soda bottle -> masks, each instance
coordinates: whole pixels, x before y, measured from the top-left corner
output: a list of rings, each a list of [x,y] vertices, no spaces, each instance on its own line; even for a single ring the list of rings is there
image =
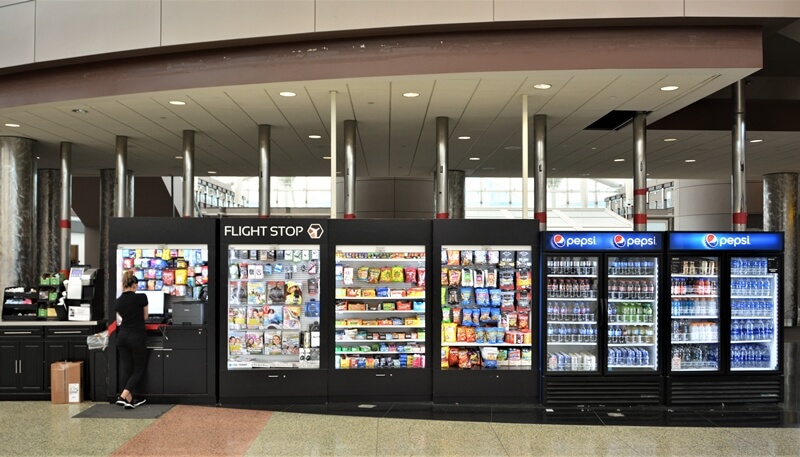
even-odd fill
[[[562,302],[561,304],[560,311],[560,315],[559,319],[562,321],[566,321],[567,319],[567,314],[568,310],[567,309],[566,302]]]
[[[608,306],[608,321],[611,322],[616,322],[617,320],[616,311],[617,313],[616,306],[614,303],[609,303]]]

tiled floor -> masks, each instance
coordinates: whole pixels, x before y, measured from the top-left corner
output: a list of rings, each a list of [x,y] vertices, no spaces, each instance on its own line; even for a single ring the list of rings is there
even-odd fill
[[[428,403],[380,403],[370,404],[291,405],[276,407],[226,407],[176,406],[157,419],[101,419],[73,417],[94,405],[88,402],[77,405],[55,405],[48,402],[0,402],[0,456],[78,456],[101,455],[162,456],[216,456],[229,455],[268,456],[342,455],[361,456],[425,456],[429,455],[478,456],[591,456],[596,455],[631,456],[800,456],[800,375],[797,364],[799,343],[787,337],[786,352],[786,398],[782,405],[743,406],[591,408],[562,407],[551,409],[537,405],[435,405]]]

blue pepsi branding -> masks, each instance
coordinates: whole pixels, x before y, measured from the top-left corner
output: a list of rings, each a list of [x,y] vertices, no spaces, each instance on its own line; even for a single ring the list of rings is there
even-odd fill
[[[781,233],[771,233],[755,232],[746,234],[738,233],[724,233],[680,232],[671,232],[669,236],[669,247],[673,250],[768,250],[779,251],[783,249],[783,237]]]
[[[621,251],[661,250],[662,245],[662,235],[658,233],[624,233],[624,234],[609,232],[572,232],[570,233],[546,233],[545,245],[548,250],[568,251],[595,251],[600,250]]]

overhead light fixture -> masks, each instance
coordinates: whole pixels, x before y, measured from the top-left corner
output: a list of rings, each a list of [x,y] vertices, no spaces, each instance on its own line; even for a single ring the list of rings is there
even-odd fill
[[[218,172],[209,170],[208,173],[211,174],[215,174]]]
[[[764,141],[761,139],[752,139],[748,141],[751,143],[759,143]]]
[[[170,103],[169,104],[177,106],[181,106],[186,105],[186,102],[185,102],[178,100],[172,100],[168,102]]]
[[[182,159],[185,157],[181,156],[175,156],[175,159]]]
[[[670,91],[674,91],[679,89],[679,86],[669,85],[668,86],[664,86],[659,89],[662,91],[668,92]]]
[[[481,159],[478,157],[470,157],[469,160],[472,161],[478,161]]]
[[[37,156],[36,158],[37,160],[40,159],[40,156]]]
[[[664,138],[663,141],[666,142],[672,142],[677,141],[677,138]]]
[[[688,163],[693,163],[697,161],[694,159],[686,159],[685,162]]]
[[[331,160],[331,156],[323,156],[322,158],[325,160]]]
[[[461,140],[468,140],[472,138],[469,136],[459,136],[458,139]]]
[[[287,91],[283,91],[278,93],[280,94],[278,95],[285,97],[292,97],[296,96],[296,94],[295,92]]]
[[[551,84],[545,83],[538,83],[533,85],[533,88],[541,90],[546,90],[551,88],[552,86]]]
[[[4,125],[7,127],[16,128],[20,127],[20,124],[12,123],[5,123]]]
[[[623,162],[626,160],[623,158],[618,158],[613,160],[615,161],[613,162]]]
[[[321,137],[320,135],[312,134],[313,135],[309,135],[308,138],[313,139],[320,139]]]
[[[420,97],[418,96],[421,94],[414,92],[409,92],[405,93],[402,93],[403,97],[410,98]]]
[[[74,109],[72,109],[72,112],[80,114],[84,114],[89,112],[88,111],[84,109],[78,108]]]

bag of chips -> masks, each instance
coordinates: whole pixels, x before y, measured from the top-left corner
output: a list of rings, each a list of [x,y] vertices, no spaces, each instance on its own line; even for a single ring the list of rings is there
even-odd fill
[[[485,347],[481,349],[483,367],[487,369],[494,369],[498,368],[498,362],[497,364],[498,356],[498,348],[494,347]]]
[[[381,267],[380,270],[380,282],[384,283],[385,282],[392,282],[392,268],[390,267]]]
[[[417,279],[417,269],[414,267],[406,267],[404,270],[404,282],[409,283],[416,283]]]
[[[456,250],[448,250],[447,253],[447,265],[450,266],[458,266],[460,262],[460,251]]]
[[[472,294],[473,296],[473,289],[470,287],[462,287],[460,290],[460,303],[463,305],[469,305],[473,303]]]
[[[463,250],[460,255],[461,259],[461,265],[464,266],[468,266],[472,265],[473,261],[473,251],[469,250]]]
[[[379,283],[380,277],[380,269],[376,267],[372,267],[368,269],[368,273],[367,282],[372,284],[376,284]]]
[[[418,268],[417,269],[417,280],[416,284],[420,287],[424,287],[426,283],[426,270],[424,267],[420,267]]]

